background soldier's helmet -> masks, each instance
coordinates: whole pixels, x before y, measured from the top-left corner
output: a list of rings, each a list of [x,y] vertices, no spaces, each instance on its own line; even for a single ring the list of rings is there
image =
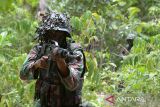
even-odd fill
[[[136,35],[131,33],[127,36],[126,40],[134,40],[135,36]]]
[[[135,34],[130,33],[127,37],[126,40],[130,47],[134,46],[133,45],[133,42],[135,38]]]
[[[49,13],[44,16],[43,17],[41,25],[37,28],[36,32],[37,34],[36,38],[37,38],[41,39],[45,37],[47,33],[47,31],[53,31],[51,30],[56,31],[62,31],[66,33],[66,36],[70,37],[71,30],[70,21],[69,23],[70,18],[65,14],[62,14],[54,12],[53,13]]]

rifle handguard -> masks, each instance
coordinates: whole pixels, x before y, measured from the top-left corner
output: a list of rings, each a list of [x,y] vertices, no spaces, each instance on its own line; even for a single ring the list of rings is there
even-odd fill
[[[70,53],[67,49],[59,48],[58,42],[54,41],[51,41],[51,47],[53,52],[55,48],[57,48],[56,52],[57,50],[57,55],[61,57],[61,58],[68,59],[72,59],[70,60],[76,59],[78,61],[82,60],[81,59],[81,55],[74,55],[70,54]]]
[[[75,59],[79,61],[81,60],[81,56],[79,55],[74,55],[70,54],[70,52],[69,51],[65,49],[59,48],[57,54],[62,58],[69,59],[73,60],[71,59]]]

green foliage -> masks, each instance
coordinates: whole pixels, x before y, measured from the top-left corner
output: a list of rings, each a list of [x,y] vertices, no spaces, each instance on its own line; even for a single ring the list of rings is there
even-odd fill
[[[123,75],[123,79],[125,82],[125,86],[130,86],[127,90],[123,90],[125,91],[141,93],[151,93],[154,95],[156,95],[159,91],[159,78],[156,77],[159,75],[159,49],[157,46],[159,45],[153,45],[153,41],[155,42],[152,37],[151,39],[153,40],[150,42],[146,42],[140,38],[135,41],[135,45],[132,50],[131,54],[126,57],[122,66],[121,71],[126,75]],[[155,36],[154,35],[154,39],[158,40],[159,36]]]
[[[71,16],[71,24],[73,28],[73,32],[72,35],[74,40],[81,43],[84,48],[87,61],[87,67],[88,71],[86,72],[83,93],[83,99],[91,102],[94,106],[99,107],[105,106],[103,97],[102,96],[108,93],[119,95],[126,93],[129,93],[138,95],[141,93],[148,93],[154,96],[156,96],[160,89],[160,49],[160,22],[159,15],[160,11],[159,6],[160,4],[158,0],[112,0],[108,1],[104,0],[96,1],[98,0],[87,0],[83,1],[81,0],[77,1],[73,0],[55,0],[54,2],[51,0],[48,7],[61,12],[68,12]],[[0,0],[0,39],[0,75],[1,73],[0,82],[1,87],[0,90],[0,106],[15,107],[24,107],[22,106],[30,107],[33,105],[34,81],[30,82],[22,82],[19,77],[19,72],[27,54],[33,45],[34,44],[33,40],[35,28],[38,24],[35,18],[35,14],[38,3],[38,0]],[[119,57],[120,50],[117,46],[124,46],[126,43],[125,38],[131,34],[135,35],[134,45],[129,54],[130,55]]]
[[[29,43],[32,41],[35,28],[38,22],[34,21],[33,17],[29,11],[29,10],[18,7],[23,5],[23,1],[21,0],[13,2],[12,0],[6,0],[4,3],[9,4],[7,6],[3,3],[3,7],[0,6],[1,8],[5,9],[0,14],[0,18],[1,20],[0,25],[2,26],[0,30],[0,71],[1,76],[0,81],[1,86],[0,91],[0,106],[3,107],[5,106],[10,107],[17,107],[28,106],[28,107],[33,105],[33,102],[32,97],[33,99],[34,82],[25,85],[24,82],[21,81],[19,77],[19,73],[24,60],[25,59],[28,52],[33,45],[33,43]]]

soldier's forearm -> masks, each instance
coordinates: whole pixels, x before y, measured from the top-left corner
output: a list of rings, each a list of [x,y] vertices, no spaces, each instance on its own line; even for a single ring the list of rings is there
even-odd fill
[[[57,59],[56,63],[57,61],[57,65],[60,71],[58,72],[60,73],[62,77],[66,77],[70,74],[69,73],[68,67],[64,59],[61,58]]]

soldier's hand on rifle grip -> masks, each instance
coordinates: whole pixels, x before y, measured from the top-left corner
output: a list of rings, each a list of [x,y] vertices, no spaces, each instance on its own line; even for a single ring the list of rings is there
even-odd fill
[[[37,60],[34,64],[34,66],[37,70],[37,68],[41,68],[46,69],[48,66],[47,62],[48,58],[48,56],[42,56],[41,58]]]
[[[57,46],[54,50],[53,48],[52,55],[52,60],[56,62],[58,67],[60,71],[59,72],[63,78],[64,77],[65,77],[69,75],[68,68],[68,67],[65,61],[65,58],[63,58],[59,55],[58,50],[59,52],[59,48]]]

